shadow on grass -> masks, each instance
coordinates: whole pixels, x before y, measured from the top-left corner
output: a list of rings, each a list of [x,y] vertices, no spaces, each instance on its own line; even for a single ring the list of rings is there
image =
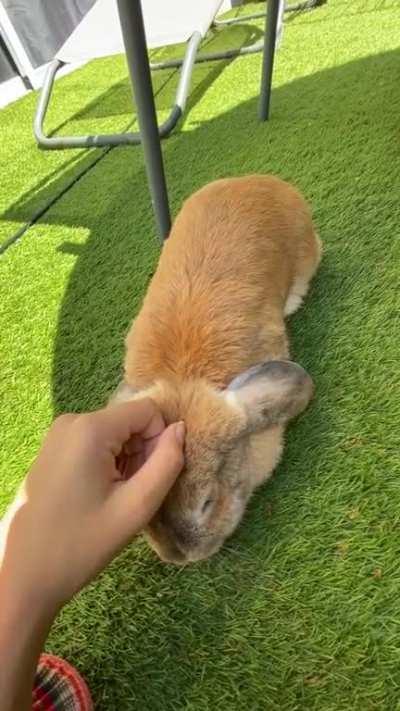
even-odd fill
[[[312,408],[291,428],[284,459],[277,477],[254,498],[243,526],[221,554],[205,564],[180,572],[160,564],[142,543],[123,554],[97,584],[82,595],[57,626],[54,647],[79,663],[98,699],[99,709],[138,708],[142,709],[207,708],[195,703],[205,673],[208,681],[232,670],[234,688],[246,690],[246,668],[239,663],[247,645],[258,644],[257,609],[260,585],[267,601],[274,598],[279,572],[271,573],[275,553],[293,536],[296,522],[289,521],[285,529],[278,529],[273,516],[266,517],[270,505],[316,485],[321,455],[336,435],[328,414],[331,390],[345,365],[335,362],[336,342],[349,299],[357,292],[357,275],[363,253],[374,264],[380,245],[364,240],[364,233],[375,220],[377,231],[385,209],[394,201],[393,153],[398,149],[398,92],[399,53],[389,52],[297,80],[273,91],[272,121],[263,125],[257,123],[256,98],[194,128],[172,137],[163,145],[172,205],[175,213],[184,198],[206,182],[223,176],[270,171],[296,183],[314,205],[315,220],[326,248],[324,262],[305,306],[290,324],[294,355],[312,373],[317,385],[317,399]],[[77,256],[61,308],[54,354],[53,387],[54,413],[100,406],[120,376],[124,334],[136,312],[157,260],[158,252],[141,155],[137,149],[116,149],[44,217],[48,223],[88,228],[90,234],[85,244],[63,245]],[[263,674],[275,677],[275,698],[284,693],[286,680],[280,678],[272,655],[264,661]],[[249,629],[244,639],[234,638],[235,621],[253,609],[255,630]],[[65,628],[71,625],[71,614],[80,625],[79,640]],[[30,203],[18,205],[9,216],[20,219]],[[251,691],[244,692],[247,708],[259,708]],[[224,708],[236,708],[233,690]],[[218,690],[206,692],[217,708]],[[111,601],[105,612],[104,600]]]
[[[122,55],[95,61],[92,69],[86,67],[56,82],[46,122],[46,130],[49,136],[66,134],[70,135],[121,132],[137,129],[136,115],[129,82],[127,77],[116,82],[115,77],[127,73],[125,59]],[[27,191],[19,197],[11,208],[7,209],[4,216],[18,213],[25,225],[35,223],[45,209],[77,180],[95,165],[108,152],[108,148],[99,150],[89,148],[71,156],[70,151],[57,151],[59,159],[63,161],[55,170],[47,173]],[[244,23],[239,26],[211,32],[202,46],[202,52],[221,51],[230,48],[240,48],[252,45],[259,40],[262,34],[259,28]],[[174,131],[177,135],[191,116],[191,111],[209,88],[233,60],[195,65],[185,114]],[[152,77],[158,115],[160,124],[165,120],[174,104],[176,90],[180,75],[180,69],[153,71]],[[86,102],[80,110],[73,113],[68,111],[68,100],[79,85],[79,94],[87,82],[87,87]],[[185,45],[153,51],[155,61],[160,61],[184,55]],[[96,94],[96,74],[103,76],[100,84],[111,85],[105,92]],[[11,233],[0,247],[6,249],[8,242],[12,243],[14,237]],[[55,121],[55,110],[60,116],[60,106],[64,108],[62,121]],[[32,136],[28,150],[35,150]],[[96,95],[91,101],[87,97]],[[16,232],[25,226],[21,225]]]

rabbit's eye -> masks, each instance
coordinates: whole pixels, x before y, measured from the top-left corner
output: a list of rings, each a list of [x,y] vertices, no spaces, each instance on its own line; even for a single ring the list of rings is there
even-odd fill
[[[204,503],[202,509],[202,513],[204,513],[208,511],[211,506],[213,502],[213,500],[212,498],[208,498]]]

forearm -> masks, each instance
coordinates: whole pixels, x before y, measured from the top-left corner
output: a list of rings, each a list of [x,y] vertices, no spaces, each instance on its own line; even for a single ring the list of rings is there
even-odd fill
[[[66,415],[55,421],[17,496],[0,523],[0,711],[30,711],[32,687],[39,657],[52,623],[61,606],[96,576],[129,541],[149,522],[161,505],[184,465],[184,445],[185,431],[183,423],[176,423],[166,427],[162,414],[151,400],[145,398],[140,401],[121,404],[98,412],[80,415]],[[129,477],[119,469],[120,455],[131,457]]]
[[[53,620],[53,616],[48,610],[44,610],[41,603],[18,590],[12,590],[9,584],[5,585],[0,572],[0,695],[2,711],[30,711],[32,707],[32,689],[38,660]]]

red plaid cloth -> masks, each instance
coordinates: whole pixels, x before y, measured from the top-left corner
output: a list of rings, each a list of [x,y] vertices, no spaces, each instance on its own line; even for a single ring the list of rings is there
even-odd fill
[[[88,688],[85,682],[76,670],[67,662],[57,657],[47,654],[41,654],[35,680],[33,692],[33,711],[93,711],[93,706]]]

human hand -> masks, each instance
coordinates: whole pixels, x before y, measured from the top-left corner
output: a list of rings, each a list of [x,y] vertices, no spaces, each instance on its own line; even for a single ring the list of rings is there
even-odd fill
[[[18,496],[2,521],[0,529],[0,571],[4,585],[15,583],[13,595],[31,595],[32,604],[44,605],[55,611],[105,567],[110,561],[148,522],[157,510],[183,467],[184,424],[179,422],[167,428],[153,401],[147,399],[116,405],[94,413],[79,415],[65,415],[57,419],[51,428]]]

